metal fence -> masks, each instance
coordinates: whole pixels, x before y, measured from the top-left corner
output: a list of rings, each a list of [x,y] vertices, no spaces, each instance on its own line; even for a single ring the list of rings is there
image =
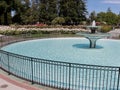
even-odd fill
[[[36,58],[28,57],[16,54],[15,54],[1,50],[0,51],[0,68],[6,71],[10,74],[12,74],[24,79],[31,81],[33,85],[35,83],[55,88],[58,88],[62,90],[120,90],[120,83],[119,85],[120,77],[120,67],[103,66],[91,65],[79,64],[64,62],[55,61],[47,60]],[[23,39],[20,39],[17,41],[21,40]]]

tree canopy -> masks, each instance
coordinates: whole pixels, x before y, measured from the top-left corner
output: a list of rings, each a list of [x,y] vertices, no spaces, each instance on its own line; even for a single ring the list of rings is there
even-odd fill
[[[118,14],[113,13],[111,9],[109,7],[106,12],[102,12],[96,13],[95,11],[91,12],[90,16],[89,17],[91,21],[95,20],[102,23],[104,22],[109,25],[115,25],[120,24],[120,15]]]
[[[37,22],[47,24],[53,24],[53,22],[57,24],[74,25],[78,25],[80,23],[84,21],[88,21],[91,20],[91,21],[95,20],[99,22],[105,22],[110,25],[117,24],[119,24],[120,22],[120,14],[116,15],[118,14],[113,13],[111,9],[109,8],[105,11],[107,12],[101,12],[97,13],[94,11],[90,13],[89,18],[86,18],[87,15],[86,0],[0,0],[0,25],[7,25],[16,23],[19,24],[36,24]],[[63,21],[62,22],[62,23],[59,22]],[[61,19],[63,20],[60,20]],[[57,23],[56,22],[57,20]]]
[[[25,24],[35,24],[37,22],[49,24],[52,24],[52,22],[55,18],[59,17],[64,18],[65,22],[64,24],[79,24],[82,20],[86,20],[86,15],[87,11],[86,6],[86,0],[0,0],[0,24],[2,24],[7,25],[12,23]],[[11,12],[14,12],[14,15],[11,15]]]
[[[0,3],[0,24],[2,24],[7,25],[12,23],[12,17],[11,13],[12,11],[16,11],[16,15],[22,11],[19,9],[22,9],[21,5],[22,7],[21,0],[1,0]]]

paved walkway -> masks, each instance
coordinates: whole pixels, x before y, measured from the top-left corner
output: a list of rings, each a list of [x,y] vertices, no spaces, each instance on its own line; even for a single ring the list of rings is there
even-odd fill
[[[43,89],[39,89],[32,87],[26,83],[21,83],[11,79],[8,77],[4,75],[0,74],[0,90],[41,90]]]

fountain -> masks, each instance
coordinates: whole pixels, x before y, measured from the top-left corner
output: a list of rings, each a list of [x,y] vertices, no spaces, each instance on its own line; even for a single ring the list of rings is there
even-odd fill
[[[79,32],[81,33],[77,33],[77,35],[79,35],[83,36],[89,40],[90,44],[90,48],[95,48],[96,46],[96,42],[97,40],[108,36],[108,34],[103,33],[105,34],[98,32],[98,28],[100,28],[100,26],[96,26],[96,24],[95,20],[93,21],[91,26],[87,26],[87,29],[88,27],[91,31],[92,32],[84,33]]]

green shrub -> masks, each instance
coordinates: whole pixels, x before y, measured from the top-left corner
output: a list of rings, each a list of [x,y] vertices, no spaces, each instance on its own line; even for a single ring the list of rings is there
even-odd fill
[[[15,30],[7,30],[3,31],[3,34],[6,35],[15,35]]]
[[[30,32],[30,34],[37,34],[38,33],[37,30],[29,30]]]
[[[50,31],[41,31],[42,34],[50,34]]]
[[[15,31],[15,35],[19,35],[23,33],[22,32],[17,30]]]
[[[110,31],[111,29],[112,31],[112,26],[109,25],[105,25],[101,27],[101,32],[105,33]]]
[[[55,25],[60,24],[60,25],[64,23],[65,23],[65,19],[62,17],[56,17],[56,18],[52,20],[52,24]]]

